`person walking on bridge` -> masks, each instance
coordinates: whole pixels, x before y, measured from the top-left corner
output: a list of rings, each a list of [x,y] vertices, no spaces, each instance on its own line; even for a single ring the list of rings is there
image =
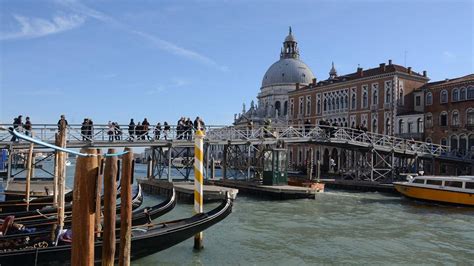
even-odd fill
[[[167,140],[169,135],[170,130],[170,126],[165,120],[163,127],[164,125],[164,139]]]
[[[149,127],[150,125],[148,121],[147,122],[147,118],[144,118],[143,122],[142,123],[143,133],[141,134],[144,134],[143,139],[145,139],[145,136],[147,140],[151,140],[151,137],[149,135]]]
[[[66,119],[64,114],[60,116],[60,119],[57,124],[58,128],[58,131],[62,131],[60,130],[67,128],[68,124],[67,120]]]
[[[154,134],[155,140],[159,140],[160,138],[162,129],[161,126],[160,122],[159,121],[155,127],[154,132]]]
[[[128,131],[129,135],[128,139],[129,141],[133,141],[134,140],[135,130],[135,126],[134,119],[131,119],[129,124],[128,127]]]
[[[25,131],[25,135],[30,136],[32,136],[32,125],[30,119],[30,117],[26,117],[26,120],[24,126]]]

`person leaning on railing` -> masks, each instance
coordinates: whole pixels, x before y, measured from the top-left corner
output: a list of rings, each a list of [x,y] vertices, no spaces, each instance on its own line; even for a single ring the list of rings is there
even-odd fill
[[[68,123],[66,119],[65,120],[65,115],[61,115],[60,118],[60,119],[57,124],[58,128],[58,131],[62,131],[61,130],[66,128],[68,125]]]

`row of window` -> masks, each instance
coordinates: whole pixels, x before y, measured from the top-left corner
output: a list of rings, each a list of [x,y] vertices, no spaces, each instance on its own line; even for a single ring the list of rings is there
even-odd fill
[[[350,106],[349,103],[349,94],[347,89],[346,89],[324,93],[321,100],[321,94],[317,93],[316,108],[316,113],[318,114],[330,112],[338,112],[347,111],[347,109],[356,110],[357,108],[357,92],[356,88],[351,88],[350,93]],[[300,96],[298,104],[298,115],[311,115],[311,96]],[[369,106],[369,90],[368,85],[362,85],[361,104],[361,109],[367,109]],[[379,102],[379,98],[378,83],[373,83],[371,86],[371,97],[372,105],[378,106]],[[384,103],[392,103],[392,81],[385,81],[385,99]],[[403,83],[400,82],[398,91],[397,104],[402,106],[404,103],[404,94]],[[293,100],[290,98],[290,110],[292,110]]]
[[[398,130],[400,134],[407,133],[423,133],[424,129],[423,124],[423,120],[422,118],[418,118],[415,125],[414,121],[407,121],[406,125],[406,129],[405,127],[405,123],[404,119],[399,119],[398,124]]]
[[[416,178],[418,179],[413,180],[413,183],[423,184],[439,186],[452,187],[459,188],[474,189],[474,182],[451,181],[445,181],[437,179],[422,179]]]
[[[459,126],[461,125],[461,121],[459,112],[457,110],[453,110],[451,114],[451,126]],[[445,127],[449,125],[448,116],[448,112],[443,110],[440,114],[439,118],[438,125],[441,126]],[[473,108],[469,108],[466,112],[466,125],[470,126],[474,126],[474,110]],[[429,127],[433,127],[433,116],[431,113],[427,113],[426,115],[425,113],[426,126]]]
[[[467,88],[463,87],[459,89],[455,87],[452,91],[451,100],[453,102],[461,101],[474,99],[474,86],[470,86]],[[448,95],[448,90],[444,89],[440,92],[440,103],[448,103],[449,99]],[[426,105],[432,105],[433,103],[433,96],[432,92],[427,92],[426,97]]]

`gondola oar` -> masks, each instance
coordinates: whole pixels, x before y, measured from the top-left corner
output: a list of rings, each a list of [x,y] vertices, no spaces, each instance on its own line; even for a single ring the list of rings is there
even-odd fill
[[[56,150],[83,157],[97,157],[97,154],[90,154],[78,152],[73,150],[64,148],[45,142],[28,136],[20,133],[13,128],[9,128],[9,132],[16,137],[24,140],[30,142],[43,146]],[[122,151],[124,152],[120,152],[111,154],[104,154],[105,157],[117,156],[121,156],[129,152],[127,151]]]

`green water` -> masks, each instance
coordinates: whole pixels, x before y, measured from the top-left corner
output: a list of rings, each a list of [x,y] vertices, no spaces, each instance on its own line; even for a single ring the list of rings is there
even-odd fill
[[[474,208],[444,206],[415,202],[405,198],[377,193],[355,193],[339,191],[330,191],[318,194],[315,200],[269,201],[238,195],[231,215],[220,223],[204,231],[204,251],[194,252],[192,238],[169,249],[132,262],[133,265],[294,265],[321,264],[449,264],[474,265]],[[178,204],[174,210],[156,221],[164,221],[188,217],[192,215],[192,204]],[[144,206],[150,206],[162,201],[164,198],[145,194]],[[145,176],[146,166],[137,164],[135,176]],[[74,166],[68,167],[68,186],[72,186]],[[218,204],[206,204],[205,209],[209,210]]]
[[[347,264],[474,264],[474,208],[467,208],[432,205],[411,201],[405,198],[376,193],[355,193],[335,191],[318,194],[316,200],[264,201],[239,195],[235,203],[233,213],[223,221],[204,232],[205,249],[199,252],[193,251],[193,238],[166,250],[133,262],[134,265],[266,265]],[[189,216],[192,212],[192,206],[179,204],[174,211],[159,220],[167,220]],[[163,199],[153,196],[149,196],[146,203],[158,202]],[[208,204],[207,209],[215,207]]]

